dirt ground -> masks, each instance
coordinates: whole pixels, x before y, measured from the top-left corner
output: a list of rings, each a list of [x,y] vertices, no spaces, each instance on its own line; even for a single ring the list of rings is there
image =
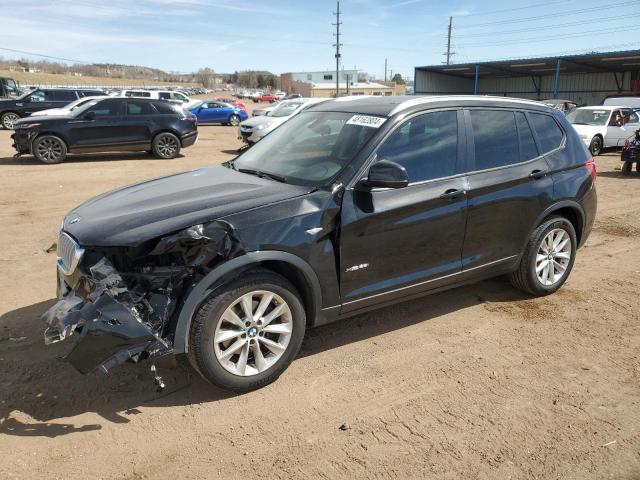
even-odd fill
[[[597,157],[599,205],[597,224],[585,248],[580,251],[570,279],[558,293],[547,298],[529,299],[498,279],[409,302],[309,332],[299,357],[276,383],[253,393],[234,396],[212,388],[186,367],[160,369],[168,386],[162,394],[155,391],[147,364],[118,366],[110,375],[81,375],[59,358],[69,349],[64,343],[44,348],[40,316],[55,300],[55,253],[48,253],[63,215],[83,200],[110,189],[149,178],[218,163],[231,158],[239,145],[232,127],[201,126],[199,142],[176,160],[160,161],[143,154],[78,156],[60,165],[43,165],[31,158],[14,159],[8,131],[0,131],[0,383],[0,479],[268,478],[272,479],[309,478],[557,479],[640,479],[640,199],[640,174],[622,177],[616,154]]]

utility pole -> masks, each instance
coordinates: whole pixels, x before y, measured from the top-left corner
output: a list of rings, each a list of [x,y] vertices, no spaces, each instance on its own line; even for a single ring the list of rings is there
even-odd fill
[[[451,57],[453,53],[451,51],[451,45],[452,23],[452,16],[450,16],[450,19],[448,29],[447,45],[446,58],[446,65],[450,64]]]
[[[384,79],[385,83],[387,80],[387,58],[385,58],[385,66],[384,70],[385,74]]]
[[[336,47],[335,59],[336,57],[336,99],[339,95],[339,68],[341,55],[340,52],[340,48],[342,45],[340,42],[340,24],[341,26],[340,17],[340,4],[339,0],[337,2],[337,11],[333,13],[336,17],[336,24],[332,24],[336,26],[336,31],[335,35],[336,39],[336,43],[332,45]]]

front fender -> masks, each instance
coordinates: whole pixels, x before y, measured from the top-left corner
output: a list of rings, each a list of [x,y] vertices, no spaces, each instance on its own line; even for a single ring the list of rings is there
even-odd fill
[[[275,261],[287,263],[302,272],[311,290],[313,301],[314,323],[318,323],[323,313],[321,308],[322,304],[322,295],[319,280],[313,268],[305,261],[299,257],[290,253],[278,251],[254,251],[235,258],[222,264],[211,271],[194,286],[187,296],[181,309],[176,326],[174,348],[174,353],[187,353],[189,346],[189,333],[192,319],[196,311],[205,299],[217,288],[221,286],[230,274],[258,265],[266,261]]]

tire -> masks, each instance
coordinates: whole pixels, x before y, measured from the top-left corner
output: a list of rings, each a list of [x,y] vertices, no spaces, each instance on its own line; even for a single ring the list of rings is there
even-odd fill
[[[177,136],[169,132],[162,132],[155,136],[152,142],[152,152],[157,158],[166,159],[172,159],[178,156],[181,146],[180,141]]]
[[[20,119],[20,117],[17,113],[13,112],[5,112],[0,118],[0,124],[1,122],[3,128],[7,130],[11,130],[13,129],[13,125],[15,121]]]
[[[195,315],[190,330],[190,345],[188,357],[195,369],[209,382],[223,389],[238,392],[250,391],[264,386],[276,380],[291,363],[299,351],[304,337],[306,322],[305,310],[296,289],[287,279],[268,271],[261,270],[248,273],[213,292],[201,306]],[[247,305],[251,305],[251,315],[257,314],[263,299],[268,300],[269,295],[274,295],[258,319],[247,322]],[[272,320],[268,318],[276,309],[280,309]],[[249,303],[243,302],[247,298],[251,299]],[[262,320],[271,322],[264,324]]]
[[[589,150],[593,156],[597,156],[602,152],[603,146],[603,140],[601,136],[595,135],[590,143]]]
[[[32,144],[31,151],[35,158],[44,163],[49,164],[55,164],[63,162],[66,158],[67,154],[67,148],[65,142],[59,137],[52,135],[42,135],[35,139]]]
[[[230,116],[228,124],[232,126],[238,126],[240,123],[240,118],[238,115],[234,114]]]
[[[632,162],[630,161],[626,161],[623,163],[622,170],[622,174],[626,176],[630,175],[632,171]]]
[[[577,247],[577,240],[574,227],[565,217],[553,216],[546,220],[532,232],[519,264],[518,269],[512,273],[510,279],[513,286],[525,292],[535,296],[545,296],[558,290],[565,282],[569,276],[574,263]],[[546,242],[549,238],[553,239],[560,239],[550,252]],[[560,266],[565,269],[559,274],[554,274],[554,270],[560,270]],[[553,257],[553,262],[549,263],[549,258],[543,258],[548,254]],[[539,267],[544,267],[546,261],[547,269]],[[557,254],[553,252],[557,250]]]

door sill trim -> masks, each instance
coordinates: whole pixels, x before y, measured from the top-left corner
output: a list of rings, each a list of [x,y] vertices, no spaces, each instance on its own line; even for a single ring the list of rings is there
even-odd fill
[[[382,296],[424,285],[441,280],[457,276],[469,272],[511,260],[518,257],[518,255],[514,255],[500,259],[457,272],[409,285],[361,298],[342,303],[342,307],[359,302]]]

